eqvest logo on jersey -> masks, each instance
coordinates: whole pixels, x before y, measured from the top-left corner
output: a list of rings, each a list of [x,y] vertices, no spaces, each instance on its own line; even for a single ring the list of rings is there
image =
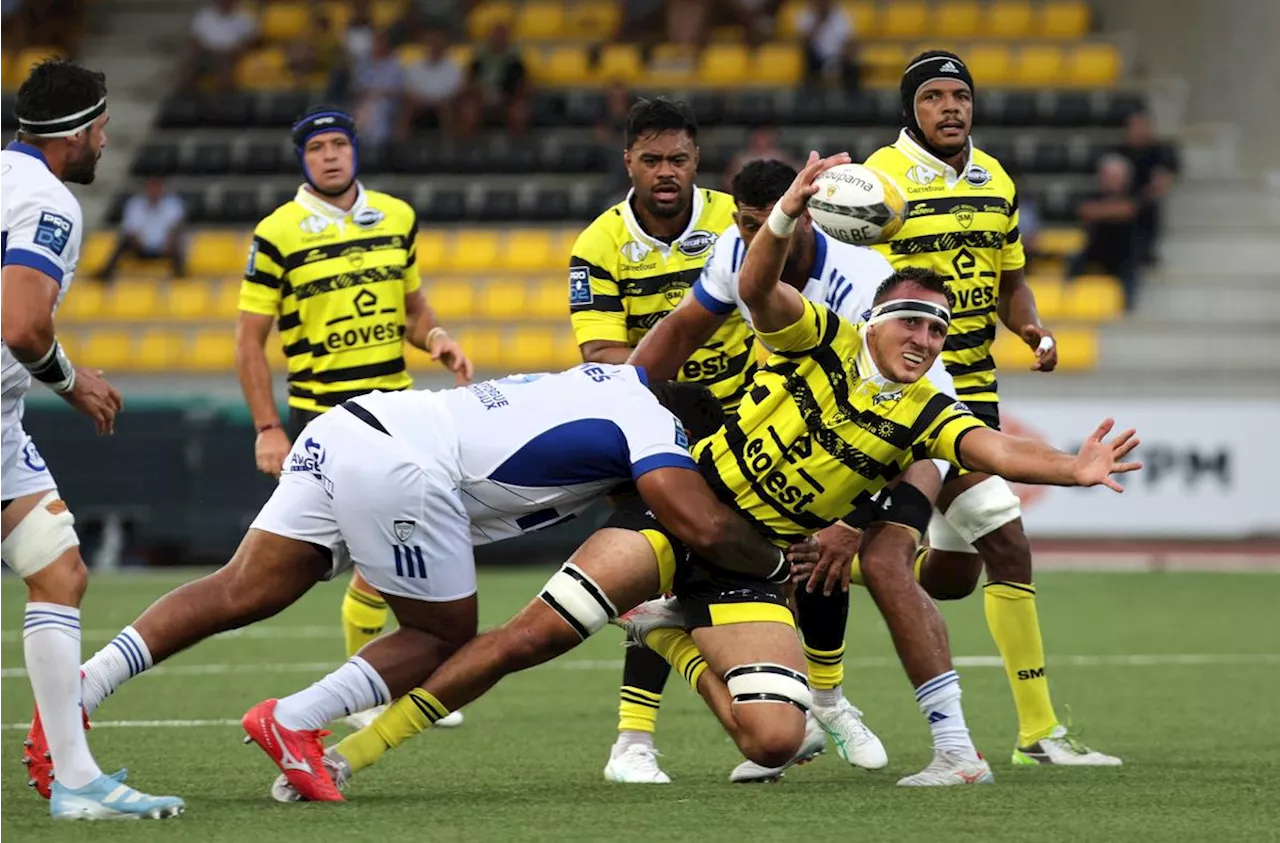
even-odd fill
[[[677,247],[680,252],[689,257],[696,257],[710,250],[718,239],[718,235],[704,230],[696,230],[681,240]]]

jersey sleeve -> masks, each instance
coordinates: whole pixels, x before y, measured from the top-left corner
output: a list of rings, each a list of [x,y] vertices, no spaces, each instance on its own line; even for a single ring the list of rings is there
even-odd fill
[[[830,343],[838,328],[838,319],[829,309],[804,299],[804,308],[799,320],[784,328],[773,332],[758,332],[763,342],[776,352],[786,355],[797,355],[812,351]]]
[[[407,253],[405,269],[402,276],[405,294],[413,293],[421,288],[421,280],[417,260],[417,247],[418,221],[415,212],[410,211],[410,225],[407,235]]]
[[[923,433],[913,449],[918,453],[923,449],[923,456],[936,460],[942,460],[961,468],[965,468],[959,454],[961,439],[972,430],[987,426],[976,418],[963,403],[957,401],[951,396],[939,393],[932,397],[922,413],[923,418],[934,417],[925,426]]]
[[[737,271],[745,253],[745,245],[740,237],[726,233],[718,241],[693,287],[693,293],[699,304],[712,313],[719,315],[725,315],[735,310],[737,301],[736,288]]]
[[[13,198],[8,217],[4,222],[5,230],[3,257],[3,266],[24,266],[49,276],[61,287],[69,276],[73,274],[79,257],[82,227],[80,210],[69,194],[62,196],[51,190],[38,188]]]
[[[580,345],[593,341],[629,342],[624,308],[616,273],[616,261],[612,255],[613,250],[600,242],[602,236],[592,227],[588,227],[578,238],[573,247],[569,268],[568,288],[571,322],[576,342]]]
[[[1025,267],[1026,259],[1019,226],[1020,218],[1016,188],[1012,190],[1011,209],[1005,241],[1001,254],[1001,271],[1013,271]]]
[[[679,420],[659,403],[646,388],[639,397],[639,408],[623,414],[620,424],[628,447],[632,477],[635,481],[648,472],[661,468],[675,467],[698,470],[688,450],[688,440],[683,426]]]
[[[833,310],[841,318],[852,323],[866,321],[869,317],[876,293],[881,283],[895,272],[893,267],[883,255],[869,247],[861,249],[859,255],[860,261],[856,267],[851,267],[848,278],[852,285],[849,294],[837,297]]]
[[[249,252],[244,278],[241,285],[238,307],[241,311],[263,315],[274,316],[278,313],[282,295],[282,280],[285,272],[282,254],[269,238],[269,230],[263,221],[255,229]]]

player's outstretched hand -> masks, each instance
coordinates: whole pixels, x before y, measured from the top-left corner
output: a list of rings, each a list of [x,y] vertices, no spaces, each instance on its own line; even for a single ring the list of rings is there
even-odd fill
[[[814,182],[821,174],[838,165],[852,163],[848,153],[840,153],[824,158],[815,151],[811,151],[807,162],[779,202],[781,209],[788,216],[793,218],[797,217],[806,210],[808,201],[818,190]]]
[[[459,344],[452,338],[445,335],[434,342],[430,350],[431,358],[440,362],[455,374],[455,381],[458,386],[468,385],[472,382],[473,366],[462,350]]]
[[[291,442],[284,430],[278,427],[274,427],[258,433],[255,444],[255,459],[258,469],[264,473],[274,478],[278,478],[282,472],[284,463],[291,449]]]
[[[1031,366],[1031,371],[1038,371],[1049,372],[1054,370],[1058,362],[1058,354],[1055,340],[1051,331],[1041,326],[1029,325],[1021,331],[1021,338],[1032,350],[1036,357],[1036,361]]]
[[[825,596],[830,596],[839,587],[841,591],[847,592],[850,584],[852,562],[861,542],[861,532],[838,522],[818,532],[820,552],[816,562],[799,566],[792,564],[793,581],[810,593],[820,589]]]
[[[73,389],[61,396],[73,407],[92,418],[99,435],[111,435],[114,431],[114,419],[123,408],[123,399],[119,392],[104,378],[101,370],[76,367],[76,377]]]
[[[1111,475],[1132,472],[1142,468],[1142,463],[1137,461],[1123,461],[1140,443],[1134,429],[1127,430],[1108,441],[1104,441],[1114,426],[1114,420],[1107,417],[1082,445],[1076,456],[1075,478],[1077,485],[1084,487],[1104,485],[1120,494],[1125,490]]]

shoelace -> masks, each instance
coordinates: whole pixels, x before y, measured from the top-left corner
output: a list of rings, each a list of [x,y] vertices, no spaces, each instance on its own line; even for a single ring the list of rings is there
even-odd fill
[[[1077,755],[1087,755],[1093,751],[1082,742],[1083,730],[1074,727],[1072,714],[1069,704],[1065,708],[1067,714],[1066,721],[1063,725],[1065,730],[1062,736],[1052,739],[1066,744],[1070,751]]]

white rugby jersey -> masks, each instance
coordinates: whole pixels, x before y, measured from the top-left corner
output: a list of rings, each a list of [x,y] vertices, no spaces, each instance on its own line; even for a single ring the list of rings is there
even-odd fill
[[[58,283],[60,287],[54,310],[66,295],[79,257],[83,226],[80,206],[73,194],[49,169],[42,152],[35,146],[14,141],[0,152],[0,262],[3,266],[20,265],[40,271]],[[0,343],[0,359],[2,363],[2,396],[3,426],[6,433],[20,424],[23,411],[23,398],[30,387],[31,377],[23,365],[15,359],[8,348]]]
[[[892,266],[878,251],[845,243],[828,237],[814,226],[815,257],[811,276],[801,292],[809,300],[826,306],[846,321],[857,323],[868,319],[877,287],[895,271]],[[735,224],[722,234],[693,289],[697,302],[715,314],[727,314],[736,307],[748,324],[753,324],[749,308],[742,300],[739,289],[739,274],[748,248]],[[954,395],[953,381],[939,355],[927,373],[930,382],[942,392]]]
[[[574,517],[612,487],[659,468],[680,467],[696,471],[682,424],[648,390],[643,371],[632,366],[590,363],[560,373],[519,375],[440,392],[376,392],[352,400],[373,415],[393,438],[403,439],[412,451],[415,438],[423,451],[435,451],[440,436],[456,434],[460,492],[471,522],[474,543],[484,544],[547,527]],[[443,406],[455,431],[450,434],[431,422]]]

